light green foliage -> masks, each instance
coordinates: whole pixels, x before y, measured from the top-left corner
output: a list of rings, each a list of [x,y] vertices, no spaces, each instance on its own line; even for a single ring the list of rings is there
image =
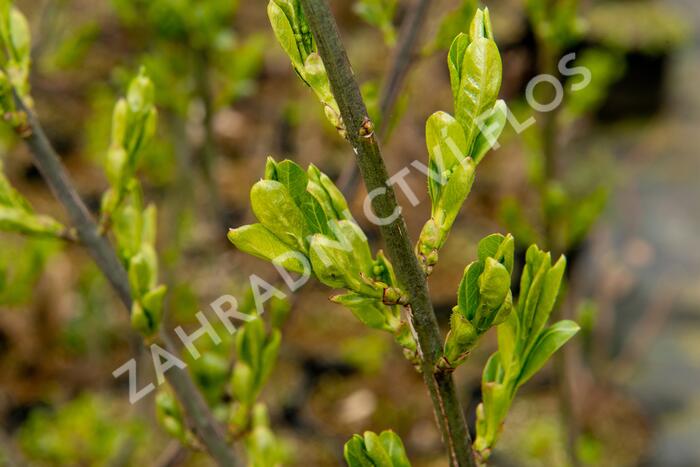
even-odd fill
[[[410,463],[408,459],[402,442],[399,436],[390,430],[386,430],[378,435],[370,431],[366,431],[363,436],[356,434],[345,444],[344,451],[344,457],[349,467],[410,467]]]
[[[567,251],[580,245],[595,223],[606,206],[609,195],[609,188],[604,186],[597,188],[586,194],[580,195],[569,191],[560,183],[551,181],[544,184],[531,179],[536,186],[544,186],[540,209],[541,213],[554,228],[549,232],[555,244]],[[546,234],[530,220],[521,203],[512,198],[506,198],[500,208],[499,216],[506,227],[513,232],[522,244],[534,243],[542,240]]]
[[[585,24],[578,15],[579,0],[561,0],[557,1],[541,0],[526,0],[526,7],[527,13],[534,28],[535,32],[542,44],[546,44],[551,54],[556,55],[581,38],[585,30]]]
[[[0,251],[0,304],[8,307],[26,304],[33,298],[37,282],[40,278],[46,263],[49,259],[58,249],[59,245],[57,241],[40,238],[24,238],[10,234],[3,234],[0,238],[3,247]]]
[[[471,21],[474,17],[477,10],[477,0],[461,0],[460,5],[454,10],[447,13],[441,22],[433,42],[428,48],[428,51],[443,50],[448,50],[456,36],[462,33],[468,33],[468,29]]]
[[[270,374],[276,361],[281,340],[281,335],[279,329],[266,330],[262,319],[256,318],[245,323],[237,332],[235,336],[235,344],[237,360],[233,369],[231,380],[231,392],[236,402],[231,413],[230,424],[233,430],[244,430],[248,425],[248,418],[255,402]]]
[[[179,440],[186,445],[192,445],[194,441],[194,436],[188,429],[181,406],[175,397],[166,386],[159,389],[155,399],[155,404],[156,420],[163,430],[169,435]]]
[[[520,294],[516,308],[498,328],[498,351],[491,356],[483,371],[482,384],[483,401],[477,409],[477,436],[474,442],[474,448],[484,460],[488,458],[501,430],[508,411],[519,387],[526,382],[539,370],[556,351],[578,332],[579,328],[575,322],[566,320],[547,326],[547,322],[557,299],[566,264],[563,256],[553,265],[550,256],[533,245],[527,250],[526,263],[521,277]]]
[[[251,207],[260,223],[229,230],[228,239],[240,250],[297,273],[313,273],[318,280],[329,287],[348,290],[345,294],[335,296],[331,300],[349,308],[357,318],[368,326],[393,333],[398,341],[411,353],[415,351],[415,345],[406,324],[401,319],[398,305],[404,298],[398,287],[392,265],[380,250],[373,259],[366,236],[352,218],[346,200],[333,182],[312,164],[307,171],[288,159],[278,163],[269,157],[265,169],[265,179],[258,182],[251,188]]]
[[[24,97],[28,95],[29,91],[28,81],[30,66],[31,39],[29,25],[23,14],[13,6],[13,2],[9,0],[3,0],[0,4],[0,39],[3,45],[3,57],[0,61],[3,73],[0,77],[0,83],[3,89],[3,100],[8,99],[5,88],[9,85],[15,88],[20,96]],[[3,107],[7,108],[7,102],[3,102]]]
[[[345,129],[338,106],[332,93],[325,68],[320,56],[318,55],[315,43],[303,13],[299,0],[270,0],[267,9],[269,19],[274,33],[279,43],[289,58],[294,69],[298,75],[314,92],[324,107],[325,116],[344,137]]]
[[[101,229],[106,230],[110,225],[115,236],[118,255],[126,267],[132,292],[131,322],[133,327],[146,337],[152,337],[158,330],[162,315],[166,287],[158,284],[158,258],[155,250],[157,219],[156,207],[151,204],[144,208],[140,184],[135,177],[142,149],[153,136],[156,129],[157,114],[153,103],[154,99],[153,85],[142,68],[138,75],[131,81],[126,98],[119,99],[114,108],[112,123],[112,136],[105,169],[111,187],[103,194],[101,210]]]
[[[396,10],[397,0],[358,0],[353,6],[353,10],[368,23],[380,29],[384,36],[385,43],[392,46],[396,41],[396,31],[393,25],[393,21]]]
[[[621,78],[625,71],[624,60],[621,54],[598,48],[591,48],[584,51],[577,56],[577,66],[590,69],[591,81],[585,88],[567,92],[566,97],[565,110],[572,119],[597,110],[603,104],[611,85]],[[573,84],[581,78],[575,77],[567,80]],[[572,86],[564,86],[568,91]]]
[[[105,171],[111,187],[103,196],[101,210],[104,225],[119,207],[134,180],[135,172],[139,166],[141,153],[155,133],[157,122],[157,112],[154,105],[154,89],[153,84],[142,67],[137,77],[130,82],[126,98],[119,99],[114,107],[112,122],[111,143],[107,154]]]
[[[53,411],[38,409],[34,410],[19,431],[19,444],[24,455],[32,466],[81,465],[101,466],[109,464],[119,453],[127,455],[125,461],[130,464],[137,464],[144,461],[144,449],[149,443],[149,434],[145,425],[137,420],[126,417],[123,408],[116,405],[118,401],[112,401],[84,394]],[[128,451],[124,451],[124,446],[132,446]]]
[[[251,432],[245,437],[244,442],[248,459],[249,466],[254,467],[275,467],[287,464],[290,460],[290,450],[286,443],[276,437],[270,429],[269,417],[265,406],[261,404],[256,404],[253,411]]]
[[[416,249],[417,254],[428,274],[438,260],[438,251],[444,244],[455,220],[473,185],[476,167],[496,141],[505,126],[507,110],[504,102],[496,99],[501,85],[502,69],[500,55],[494,41],[488,9],[476,11],[468,34],[461,33],[454,39],[448,55],[448,61],[456,118],[443,111],[434,113],[426,122],[426,142],[429,154],[429,170],[428,187],[432,204],[431,218],[423,227]]]
[[[261,68],[266,42],[260,34],[242,38],[232,29],[239,2],[228,0],[112,0],[112,4],[123,24],[140,37],[146,37],[150,51],[138,61],[147,64],[159,92],[158,103],[160,108],[167,108],[182,116],[186,114],[191,99],[207,99],[210,92],[215,109],[228,104],[241,97],[249,95],[255,88],[255,78]]]
[[[157,214],[155,205],[150,204],[144,210],[139,183],[133,179],[120,207],[112,215],[112,230],[114,234],[118,253],[127,270],[132,293],[133,303],[131,313],[132,326],[146,337],[151,337],[157,332],[162,318],[163,303],[167,287],[158,284],[158,259],[155,249]]]
[[[67,235],[67,230],[62,224],[50,217],[35,213],[28,201],[12,187],[3,172],[2,162],[0,160],[0,231],[13,232],[42,237],[59,237]]]
[[[444,363],[449,368],[454,368],[464,361],[479,339],[488,329],[505,321],[512,309],[512,296],[510,288],[514,257],[514,238],[508,235],[493,234],[481,240],[478,247],[478,260],[469,264],[465,270],[458,292],[458,305],[454,307],[451,318],[451,328],[446,340],[444,354]]]

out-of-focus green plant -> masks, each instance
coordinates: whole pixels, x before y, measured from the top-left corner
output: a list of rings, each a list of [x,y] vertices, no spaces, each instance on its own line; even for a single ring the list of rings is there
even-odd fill
[[[154,105],[154,91],[153,84],[142,67],[138,75],[130,83],[126,98],[120,98],[114,107],[112,119],[111,144],[108,150],[105,169],[110,186],[103,196],[101,209],[102,219],[102,227],[105,228],[115,210],[119,208],[127,193],[136,182],[134,177],[141,161],[142,152],[155,134],[157,122],[157,111]]]
[[[499,52],[494,40],[488,9],[477,11],[471,24],[469,34],[460,34],[454,39],[448,55],[448,63],[456,117],[442,111],[432,114],[426,124],[426,142],[429,154],[429,175],[428,184],[431,203],[431,219],[423,226],[416,250],[426,272],[430,273],[438,260],[438,252],[444,244],[458,214],[471,189],[474,179],[476,167],[496,141],[505,126],[507,111],[504,101],[497,99],[502,77],[502,66]]]
[[[142,149],[155,134],[157,114],[154,104],[154,86],[142,68],[139,73],[130,83],[127,96],[118,100],[114,109],[112,123],[112,138],[104,168],[111,186],[103,195],[101,209],[101,229],[106,230],[111,228],[116,240],[117,251],[127,270],[133,295],[131,314],[132,326],[146,337],[152,337],[158,331],[162,316],[166,287],[158,284],[158,259],[155,249],[157,221],[156,205],[151,204],[144,208],[140,184],[135,174],[139,164]]]
[[[188,100],[182,96],[207,98],[200,93],[211,90],[216,107],[230,103],[235,99],[250,93],[254,87],[254,78],[261,66],[265,42],[258,35],[243,39],[236,35],[232,27],[238,7],[238,1],[214,0],[112,0],[112,4],[124,25],[153,45],[154,50],[141,60],[149,65],[149,70],[161,69],[162,73],[153,73],[161,95],[158,102],[181,113],[187,112]]]
[[[45,466],[66,465],[107,465],[119,455],[126,455],[126,461],[130,463],[144,462],[143,449],[148,443],[151,436],[143,422],[135,418],[126,417],[122,409],[117,406],[115,402],[90,395],[82,395],[53,411],[41,408],[33,410],[28,419],[20,428],[18,438],[22,452],[33,465]]]
[[[397,288],[393,267],[381,251],[373,258],[365,235],[352,217],[345,199],[333,182],[312,164],[306,171],[289,159],[278,163],[268,157],[264,178],[251,188],[251,207],[260,223],[229,230],[228,239],[240,250],[271,262],[292,272],[306,274],[313,273],[319,281],[330,287],[347,289],[346,293],[332,297],[332,301],[348,307],[358,319],[370,327],[390,332],[406,350],[408,356],[413,356],[416,348],[407,323],[401,319],[399,305],[404,301],[403,292]]]
[[[576,189],[559,170],[561,163],[557,148],[556,137],[561,128],[572,125],[579,119],[595,111],[603,101],[610,87],[623,71],[618,55],[601,49],[588,49],[576,57],[577,70],[585,69],[589,79],[583,78],[577,73],[567,80],[563,103],[553,111],[539,114],[540,124],[530,126],[521,135],[526,150],[528,180],[539,196],[535,212],[528,212],[523,204],[513,197],[505,198],[500,208],[499,216],[506,227],[525,245],[536,242],[544,244],[556,251],[569,252],[581,244],[606,205],[609,189],[598,180],[597,186],[591,189],[589,184],[583,189]],[[555,73],[562,65],[558,62],[563,51],[580,41],[586,29],[585,21],[579,16],[577,0],[550,3],[538,0],[528,0],[526,4],[529,20],[534,30],[538,48],[538,65],[542,73]],[[583,79],[585,86],[580,86]]]
[[[457,36],[461,33],[468,33],[470,23],[476,12],[478,4],[477,0],[461,0],[460,4],[456,9],[449,12],[445,15],[441,22],[433,42],[427,48],[428,52],[440,50],[447,50]]]
[[[266,332],[264,323],[259,317],[248,322],[237,332],[235,345],[236,349],[237,360],[234,366],[231,381],[231,392],[236,402],[232,411],[229,423],[233,430],[247,429],[251,411],[276,362],[281,340],[280,330],[275,328]]]
[[[349,467],[410,467],[410,463],[406,455],[404,446],[399,436],[391,430],[386,430],[377,435],[376,433],[369,431],[364,432],[363,436],[356,434],[344,445],[344,457]]]
[[[21,238],[13,234],[3,234],[0,239],[4,247],[0,251],[0,305],[13,306],[25,304],[31,300],[33,293],[47,261],[59,248],[58,242],[42,238]]]
[[[232,336],[221,325],[213,326],[221,340],[217,342],[203,341],[197,346],[198,355],[187,354],[186,361],[195,381],[217,419],[228,427],[228,432],[232,439],[243,441],[250,465],[277,465],[290,456],[285,442],[275,436],[270,429],[265,406],[258,399],[277,361],[281,339],[281,328],[289,312],[289,302],[273,296],[268,305],[269,321],[267,325],[257,313],[253,292],[249,289],[244,301],[239,304],[238,311],[249,316],[249,320],[244,322]],[[158,422],[169,435],[194,448],[199,447],[196,438],[186,425],[183,410],[168,387],[161,387],[156,398],[156,412]],[[231,358],[235,354],[235,363],[231,364]]]
[[[72,236],[68,229],[59,222],[48,216],[36,213],[27,200],[12,187],[2,171],[2,164],[0,160],[0,231],[13,232],[40,237],[50,237],[59,238]]]
[[[547,46],[548,52],[556,55],[579,39],[585,31],[585,23],[578,14],[579,0],[561,0],[557,1],[541,0],[525,0],[526,10],[540,45]]]
[[[550,254],[542,251],[533,245],[527,251],[526,263],[521,277],[520,294],[516,308],[498,328],[498,351],[491,356],[484,369],[482,381],[483,402],[477,409],[477,436],[474,442],[474,447],[484,461],[488,458],[501,430],[508,411],[518,388],[538,372],[556,351],[578,332],[579,326],[572,321],[566,320],[547,326],[548,319],[556,302],[566,263],[563,256],[552,266]]]
[[[392,46],[396,41],[396,31],[393,24],[393,21],[397,5],[397,0],[358,0],[353,6],[353,10],[364,20],[368,23],[380,29],[383,34],[385,43]]]
[[[284,465],[288,463],[292,457],[289,447],[285,442],[274,435],[270,428],[270,422],[266,407],[262,404],[256,404],[253,410],[251,429],[244,442],[245,447],[248,455],[248,462],[251,467],[275,467]]]
[[[341,135],[345,136],[345,129],[338,106],[332,93],[325,68],[321,59],[317,52],[316,44],[310,32],[300,4],[298,0],[270,0],[267,9],[270,22],[274,33],[279,43],[289,58],[293,67],[297,74],[313,91],[323,106],[326,117]]]
[[[0,39],[4,45],[0,60],[0,105],[5,117],[17,131],[22,131],[24,124],[21,113],[15,112],[15,103],[12,94],[12,88],[20,96],[25,99],[29,99],[29,73],[31,61],[31,39],[29,25],[24,15],[9,1],[2,1],[0,5]]]

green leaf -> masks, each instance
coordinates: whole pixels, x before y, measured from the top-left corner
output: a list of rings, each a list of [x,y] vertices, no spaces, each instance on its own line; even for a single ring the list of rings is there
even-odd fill
[[[433,206],[433,211],[439,200],[442,188],[446,181],[448,173],[466,157],[467,147],[464,131],[458,122],[448,113],[439,111],[431,115],[426,122],[426,143],[429,154],[429,168],[433,174],[428,179],[429,190]]]
[[[530,379],[536,372],[540,370],[553,354],[577,333],[580,329],[577,323],[569,320],[564,320],[556,323],[548,328],[540,335],[528,356],[517,383],[518,387]]]
[[[262,353],[260,369],[258,375],[258,387],[260,388],[265,384],[271,373],[277,360],[278,355],[281,342],[281,334],[279,329],[273,329],[266,343]]]
[[[150,318],[154,323],[156,328],[160,325],[163,309],[164,300],[167,289],[166,285],[161,285],[145,293],[141,300],[142,306],[149,314]]]
[[[383,304],[376,298],[365,296],[352,292],[331,297],[331,301],[349,308],[352,313],[364,324],[372,328],[377,329],[390,331],[391,330],[387,323],[387,313],[389,313],[389,308]]]
[[[519,357],[516,352],[519,336],[519,321],[517,313],[510,313],[504,322],[498,326],[497,339],[498,337],[498,350],[503,367],[507,378],[510,378],[514,368],[519,365]]]
[[[375,467],[372,461],[365,450],[363,438],[355,433],[349,441],[347,441],[344,447],[344,457],[349,467]]]
[[[477,165],[479,164],[489,150],[493,148],[506,125],[507,120],[508,110],[506,103],[502,100],[497,100],[488,116],[484,118],[471,150],[471,156]]]
[[[248,364],[255,373],[259,370],[261,356],[263,349],[265,337],[264,324],[261,318],[257,318],[246,322],[236,335],[236,348],[238,359]]]
[[[291,196],[297,205],[298,207],[301,203],[301,200],[306,193],[308,178],[305,171],[297,164],[290,160],[283,160],[276,165],[276,180],[284,185]]]
[[[272,156],[268,156],[266,160],[264,175],[263,179],[268,180],[272,180],[277,181],[278,177],[277,176],[277,164]]]
[[[0,206],[0,231],[14,232],[31,235],[41,236],[58,237],[62,235],[66,230],[64,226],[55,220],[47,216],[34,214],[23,209],[14,207]]]
[[[469,148],[468,154],[473,155],[474,143],[479,132],[477,119],[484,118],[494,105],[500,89],[502,74],[502,67],[500,55],[496,43],[484,37],[471,42],[465,51],[461,68],[461,76],[459,89],[455,97],[455,106],[456,118],[464,128],[466,140]]]
[[[250,404],[254,402],[255,396],[255,376],[251,367],[247,364],[241,361],[237,361],[234,366],[231,384],[232,393],[235,399],[245,404]]]
[[[140,251],[129,260],[128,273],[129,282],[134,294],[138,297],[141,297],[156,286],[158,270],[156,253],[150,245],[142,245]]]
[[[391,460],[393,467],[410,467],[410,463],[406,455],[404,446],[399,436],[391,430],[384,430],[379,436],[381,442],[384,449],[388,454]]]
[[[470,321],[469,321],[455,308],[451,314],[450,323],[450,330],[447,335],[444,348],[445,357],[450,364],[455,367],[464,361],[467,356],[469,351],[473,348],[478,340],[479,336],[477,331]]]
[[[561,283],[566,266],[566,260],[564,256],[561,256],[555,265],[548,270],[544,278],[541,294],[538,301],[534,319],[530,328],[530,333],[537,336],[549,318],[555,304],[560,288]]]
[[[378,435],[367,430],[364,434],[364,442],[366,450],[372,460],[374,466],[379,467],[392,467],[392,461],[388,454],[385,450]]]
[[[526,268],[532,273],[532,280],[524,298],[521,291],[520,301],[524,301],[524,306],[521,313],[522,323],[524,327],[523,331],[527,332],[528,335],[533,336],[537,335],[537,331],[533,333],[533,328],[537,315],[538,305],[543,288],[547,272],[551,269],[551,257],[549,253],[539,252],[537,255],[533,255],[532,261],[526,252]]]
[[[299,208],[306,219],[306,223],[311,233],[322,233],[326,234],[330,233],[328,225],[328,220],[323,209],[317,200],[307,191],[308,179],[306,172],[297,164],[289,160],[285,160],[277,164],[276,168],[277,180],[285,186],[295,203]]]
[[[468,158],[456,165],[453,172],[443,190],[439,203],[439,209],[445,214],[440,227],[444,234],[440,247],[442,245],[472,187],[475,177],[475,165],[472,159]]]
[[[19,62],[29,60],[31,41],[30,29],[27,21],[24,15],[16,8],[12,7],[10,13],[10,38],[13,51],[15,55],[14,59]]]
[[[491,310],[499,308],[502,304],[510,290],[510,285],[511,279],[510,274],[504,266],[493,258],[486,258],[484,265],[484,269],[478,280],[480,302],[487,308]]]
[[[304,216],[283,184],[277,181],[261,180],[252,187],[250,195],[252,210],[259,221],[278,238],[292,247],[306,251],[306,238],[310,231]]]
[[[342,220],[338,222],[333,222],[331,225],[332,230],[338,240],[349,247],[349,254],[352,255],[356,268],[368,276],[372,275],[374,263],[372,259],[371,252],[367,238],[361,228],[353,221]],[[384,263],[386,266],[387,259],[383,258]]]
[[[498,233],[494,233],[483,238],[479,241],[477,248],[477,256],[480,261],[484,261],[490,257],[498,259],[497,256],[498,251],[501,245],[505,240],[506,237]]]
[[[458,307],[462,316],[471,321],[476,315],[480,299],[478,282],[484,266],[482,262],[471,262],[465,269],[458,291]]]
[[[278,41],[291,60],[293,66],[298,72],[303,69],[303,64],[305,57],[302,57],[295,38],[295,33],[290,22],[290,20],[280,6],[274,0],[270,0],[267,9],[268,16],[274,33]]]
[[[328,209],[320,199],[322,196],[329,209],[326,213],[328,218],[332,218],[349,220],[353,220],[346,199],[342,193],[327,175],[322,172],[314,165],[310,164],[307,173],[311,182],[307,188],[310,193],[315,196],[320,203],[324,206],[324,210]]]
[[[454,39],[450,47],[448,55],[448,65],[453,96],[455,97],[455,102],[461,86],[463,59],[470,42],[469,35],[460,32]]]
[[[228,238],[239,250],[265,260],[276,262],[281,266],[290,271],[300,273],[305,273],[305,264],[303,261],[304,255],[297,250],[290,247],[279,239],[265,227],[261,224],[252,224],[229,230],[228,234]]]

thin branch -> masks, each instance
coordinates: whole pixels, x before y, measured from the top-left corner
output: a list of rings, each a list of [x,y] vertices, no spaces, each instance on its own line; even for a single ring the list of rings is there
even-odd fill
[[[114,289],[127,311],[131,311],[132,299],[127,274],[109,241],[98,233],[98,226],[77,192],[58,156],[45,134],[40,123],[34,114],[25,104],[15,92],[14,96],[17,107],[26,114],[29,131],[22,135],[32,154],[35,164],[57,199],[65,208],[80,240]],[[200,393],[186,370],[173,367],[164,374],[185,410],[193,432],[200,440],[214,460],[221,466],[232,466],[236,464],[232,451],[227,444],[221,428],[214,418]],[[168,352],[177,355],[177,349],[168,335],[161,329],[160,336]]]
[[[418,338],[419,349],[422,354],[421,371],[432,400],[436,417],[444,443],[448,448],[451,465],[474,466],[475,462],[465,418],[455,390],[455,385],[450,374],[443,372],[435,372],[435,364],[442,354],[442,340],[429,295],[426,278],[414,254],[403,217],[399,214],[394,221],[380,228],[389,256],[394,264],[399,281],[410,297],[411,321]],[[378,217],[388,219],[395,213],[398,208],[394,190],[385,183],[389,177],[358,85],[354,78],[335,20],[325,0],[300,0],[311,30],[315,38],[329,78],[330,83],[348,133],[348,138],[357,156],[357,161],[368,192],[378,189],[383,194],[372,199],[373,210]]]
[[[378,132],[380,141],[384,141],[390,127],[390,115],[406,79],[415,54],[415,50],[432,0],[417,0],[409,10],[402,26],[397,47],[381,92],[379,105],[381,120]],[[360,180],[358,166],[354,164],[350,164],[345,167],[338,180],[338,184],[344,195],[349,199],[355,192]]]
[[[399,41],[393,60],[383,88],[380,100],[381,121],[379,134],[382,139],[389,127],[389,115],[394,106],[408,74],[408,70],[413,60],[416,47],[432,0],[418,0],[409,11],[402,25]]]

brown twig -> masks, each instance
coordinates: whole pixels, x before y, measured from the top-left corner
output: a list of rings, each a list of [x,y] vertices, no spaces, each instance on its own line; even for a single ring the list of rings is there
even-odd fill
[[[435,415],[445,444],[448,449],[450,464],[456,466],[475,466],[475,461],[465,418],[450,373],[435,371],[435,364],[442,354],[442,339],[430,299],[425,275],[414,254],[403,217],[399,214],[393,222],[380,226],[381,232],[401,286],[408,294],[411,306],[411,321],[417,335],[419,348],[422,354],[421,368],[424,381],[432,399]],[[366,134],[368,114],[357,83],[354,76],[334,18],[325,0],[302,0],[301,4],[316,42],[330,81],[331,87],[347,129],[348,139],[356,154],[361,175],[369,192],[377,189],[386,190],[383,195],[374,197],[371,202],[374,212],[379,218],[387,219],[392,216],[398,208],[394,190],[386,184],[388,176],[375,134]]]

